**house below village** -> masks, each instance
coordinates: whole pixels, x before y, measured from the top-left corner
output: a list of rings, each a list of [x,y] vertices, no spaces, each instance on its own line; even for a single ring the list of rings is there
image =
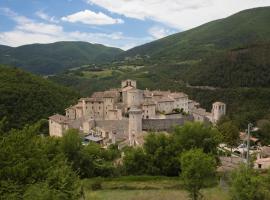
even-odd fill
[[[260,151],[257,155],[257,158],[254,163],[254,168],[259,169],[269,169],[270,167],[270,147],[268,146],[263,146]]]

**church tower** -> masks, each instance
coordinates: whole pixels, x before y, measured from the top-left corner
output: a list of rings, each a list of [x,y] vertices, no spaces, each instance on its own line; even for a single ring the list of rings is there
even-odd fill
[[[129,111],[129,140],[130,146],[134,146],[139,144],[138,141],[138,137],[141,135],[142,131],[142,110],[139,109],[135,107],[132,107]]]
[[[215,123],[213,124],[217,123],[220,118],[226,114],[226,104],[222,102],[215,102],[214,104],[213,102],[212,109],[212,123]]]

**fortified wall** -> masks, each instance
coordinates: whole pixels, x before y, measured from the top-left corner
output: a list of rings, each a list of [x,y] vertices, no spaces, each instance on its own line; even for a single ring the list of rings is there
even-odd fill
[[[143,119],[142,122],[142,129],[145,131],[172,131],[175,126],[182,126],[185,122],[189,121],[193,121],[193,117],[191,116],[189,116],[184,118],[170,119]]]

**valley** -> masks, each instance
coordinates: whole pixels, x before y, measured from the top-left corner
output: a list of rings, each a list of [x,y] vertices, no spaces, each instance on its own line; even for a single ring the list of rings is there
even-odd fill
[[[199,199],[218,200],[270,200],[270,194],[270,23],[270,6],[246,9],[224,18],[211,21],[189,30],[160,28],[160,32],[150,33],[152,24],[158,26],[164,22],[156,23],[154,16],[138,16],[145,8],[141,10],[133,6],[138,13],[120,14],[116,11],[128,9],[124,6],[113,10],[107,10],[95,1],[83,1],[86,5],[99,12],[85,10],[65,16],[51,16],[37,10],[31,20],[28,15],[20,15],[10,9],[0,7],[1,17],[8,18],[10,25],[14,23],[14,34],[23,34],[10,41],[11,46],[16,39],[23,40],[30,34],[33,41],[42,38],[48,42],[29,44],[14,47],[0,44],[0,199],[29,200],[175,200]],[[139,34],[141,26],[149,28],[146,39]],[[107,41],[101,44],[77,41],[79,37],[86,41]],[[11,33],[0,30],[0,41]],[[72,1],[68,1],[70,10],[79,8]],[[109,46],[120,40],[122,49]],[[125,27],[129,37],[122,33],[120,27]],[[144,43],[138,42],[138,34]],[[136,46],[128,50],[126,45]],[[36,1],[35,6],[39,5],[42,1]],[[57,14],[63,11],[58,7]],[[38,32],[37,38],[31,36]],[[175,5],[184,3],[175,1]],[[191,9],[197,10],[197,5]]]

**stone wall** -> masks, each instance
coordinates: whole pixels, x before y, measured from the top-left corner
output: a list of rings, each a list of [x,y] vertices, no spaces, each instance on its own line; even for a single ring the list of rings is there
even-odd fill
[[[108,132],[115,132],[120,136],[128,136],[129,124],[129,123],[128,119],[125,119],[125,118],[121,120],[95,120],[95,126],[99,127],[103,129]]]
[[[142,127],[144,131],[170,131],[172,130],[174,126],[179,126],[183,125],[186,121],[191,121],[194,119],[191,117],[185,117],[187,118],[171,119],[143,119],[142,123]]]

